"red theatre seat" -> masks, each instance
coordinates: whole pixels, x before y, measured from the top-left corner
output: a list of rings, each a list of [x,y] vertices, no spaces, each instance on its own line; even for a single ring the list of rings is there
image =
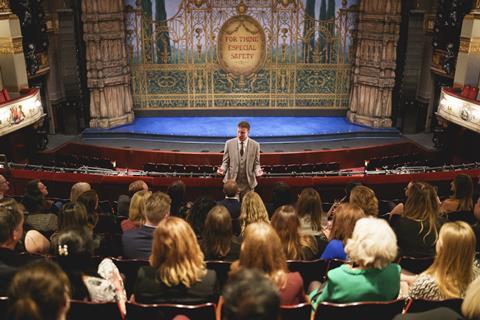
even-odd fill
[[[384,319],[391,319],[396,315],[402,313],[405,300],[394,300],[390,301],[368,302],[360,302],[340,304],[325,302],[320,302],[317,306],[314,317],[314,320],[334,319],[351,320],[367,319],[371,320]]]
[[[212,303],[207,303],[199,305],[162,304],[153,304],[149,305],[145,304],[127,303],[127,320],[131,319],[154,320],[169,320],[179,315],[183,315],[190,319],[215,320],[216,318],[216,305]]]

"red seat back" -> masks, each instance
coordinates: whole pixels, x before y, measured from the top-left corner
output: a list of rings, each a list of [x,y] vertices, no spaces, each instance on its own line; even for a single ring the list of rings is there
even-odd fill
[[[401,313],[405,304],[405,300],[391,300],[393,301],[369,302],[360,302],[340,304],[325,302],[320,302],[317,306],[314,317],[315,320],[334,319],[351,320],[368,319],[391,319],[396,315]]]
[[[215,320],[215,315],[216,305],[212,303],[207,303],[199,305],[162,304],[150,304],[152,305],[133,303],[127,303],[127,320],[131,319],[154,320],[169,320],[178,315],[183,315],[190,319]]]

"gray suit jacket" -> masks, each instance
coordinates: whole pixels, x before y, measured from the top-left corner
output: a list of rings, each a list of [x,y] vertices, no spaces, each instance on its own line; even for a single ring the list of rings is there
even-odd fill
[[[221,168],[225,171],[225,176],[223,182],[230,180],[236,180],[238,172],[239,162],[240,156],[238,148],[238,138],[234,138],[226,141]],[[261,170],[260,163],[260,146],[257,142],[250,138],[249,138],[246,150],[246,171],[248,183],[252,190],[257,184],[256,176],[257,172]]]

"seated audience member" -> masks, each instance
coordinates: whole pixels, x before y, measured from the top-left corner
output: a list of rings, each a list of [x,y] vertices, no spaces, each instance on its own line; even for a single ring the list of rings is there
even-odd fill
[[[323,252],[324,247],[325,248],[328,241],[327,237],[324,231],[327,227],[327,216],[322,207],[322,201],[318,192],[312,188],[305,188],[300,194],[297,203],[297,213],[300,219],[300,233],[307,236],[314,236],[316,240],[318,249],[319,252]]]
[[[470,176],[465,174],[458,174],[455,178],[450,184],[453,195],[442,202],[441,207],[441,212],[448,213],[460,211],[471,211],[473,208],[473,184],[472,180]]]
[[[77,182],[79,183],[75,183],[71,188],[70,196],[69,197],[69,201],[73,202],[77,201],[78,197],[83,193],[92,189],[89,183],[87,182]]]
[[[99,206],[99,198],[97,192],[92,189],[81,194],[78,198],[78,202],[82,203],[85,206],[87,214],[88,226],[93,232],[94,239],[97,244],[95,251],[95,255],[106,256],[118,256],[122,254],[121,247],[121,227],[112,214],[98,214]]]
[[[439,236],[436,246],[436,253],[434,262],[428,269],[417,277],[410,288],[409,296],[415,299],[436,300],[442,300],[456,298],[463,298],[468,286],[480,273],[478,266],[474,264],[475,258],[476,239],[471,227],[465,222],[458,221],[444,224],[440,230]]]
[[[278,290],[272,282],[263,274],[259,270],[242,268],[237,272],[231,276],[223,290],[222,320],[275,320],[279,319],[280,301]]]
[[[145,214],[146,222],[142,227],[125,232],[122,236],[122,242],[124,257],[130,259],[140,259],[147,260],[149,257],[152,250],[152,244],[153,234],[160,221],[169,215],[171,200],[167,194],[160,192],[155,192],[146,200],[145,207]]]
[[[0,200],[1,200],[6,197],[5,196],[6,193],[9,189],[9,183],[3,175],[0,175]]]
[[[78,198],[78,202],[82,203],[86,209],[87,215],[88,224],[91,229],[94,230],[97,224],[99,217],[98,210],[99,202],[99,198],[97,192],[94,190],[88,190],[90,191],[83,192]]]
[[[63,271],[54,263],[44,260],[40,260],[23,268],[16,274],[11,283],[8,293],[8,306],[7,320],[29,319],[50,320],[64,320],[69,309],[70,305],[70,300],[69,282],[67,277]]]
[[[223,186],[223,193],[225,194],[225,198],[221,201],[217,201],[217,205],[221,205],[228,209],[232,219],[238,219],[240,216],[241,205],[239,199],[239,191],[237,183],[233,180],[227,180]]]
[[[348,182],[345,186],[344,190],[345,192],[345,196],[338,202],[343,203],[349,203],[350,201],[350,196],[353,189],[358,186],[362,186],[364,185],[360,182],[354,181],[352,182]]]
[[[201,237],[203,233],[203,229],[208,212],[217,204],[208,196],[201,196],[195,200],[190,211],[187,214],[186,220],[189,222],[194,231],[197,236],[197,239]]]
[[[145,222],[145,213],[146,209],[145,208],[146,200],[150,197],[152,193],[148,191],[141,190],[134,194],[130,202],[130,207],[128,215],[128,219],[121,221],[121,228],[123,232],[141,227]]]
[[[451,190],[454,194],[442,202],[441,209],[442,212],[447,214],[447,219],[450,221],[464,221],[472,225],[476,224],[478,221],[475,216],[473,211],[474,207],[473,202],[473,184],[470,176],[463,174],[458,174],[451,183]]]
[[[203,230],[203,235],[200,244],[206,260],[218,260],[233,261],[239,259],[240,248],[240,244],[233,234],[231,217],[228,211],[224,206],[216,205],[208,213]]]
[[[462,313],[466,320],[476,320],[480,319],[480,303],[478,303],[478,298],[480,295],[480,277],[470,283],[467,289],[461,309]]]
[[[54,208],[53,204],[45,199],[48,194],[47,188],[40,180],[32,180],[27,183],[26,190],[22,202],[28,214],[25,218],[25,222],[27,229],[33,229],[39,231],[48,238],[58,227],[57,215],[52,213]]]
[[[328,272],[326,284],[322,290],[316,288],[310,295],[314,308],[321,301],[340,303],[347,303],[363,301],[386,301],[395,299],[399,295],[400,285],[400,265],[392,263],[397,255],[397,247],[395,234],[386,221],[372,217],[366,217],[357,221],[351,238],[347,240],[345,251],[354,265],[345,264]]]
[[[10,281],[18,267],[25,265],[33,259],[27,255],[23,255],[16,252],[15,248],[20,240],[22,239],[24,218],[20,207],[14,199],[9,199],[0,203],[0,295],[5,295],[6,290]]]
[[[294,204],[293,197],[290,186],[286,183],[282,181],[274,183],[272,187],[272,202],[265,205],[267,209],[270,218],[272,217],[276,210],[280,207],[284,205],[290,205]]]
[[[203,254],[192,229],[188,223],[179,217],[168,217],[161,221],[154,233],[153,244],[150,259],[150,266],[144,266],[139,269],[134,291],[134,301],[141,303],[170,303],[197,304],[209,302],[217,302],[219,295],[217,287],[217,280],[215,271],[207,270]]]
[[[172,200],[171,209],[171,216],[177,216],[181,218],[186,219],[187,211],[191,209],[193,203],[185,200],[186,188],[185,184],[181,180],[177,180],[170,185],[167,190],[167,194],[169,195]]]
[[[48,254],[50,250],[51,245],[49,240],[43,235],[39,232],[35,230],[29,230],[25,235],[24,243],[25,249],[28,253],[33,254],[37,254],[41,255]]]
[[[401,214],[397,214],[391,213],[390,223],[397,237],[400,256],[422,257],[433,256],[435,253],[435,243],[437,239],[439,230],[444,221],[440,216],[440,203],[435,190],[430,184],[422,182],[410,182],[407,191],[407,199]]]
[[[476,278],[468,287],[465,294],[461,308],[461,315],[451,309],[446,307],[442,307],[423,312],[417,313],[408,313],[407,319],[416,320],[435,320],[439,319],[446,320],[476,320],[480,319],[480,304],[478,300],[480,293],[480,278]],[[393,320],[401,320],[406,319],[405,315],[399,314]]]
[[[106,258],[97,266],[93,258],[94,246],[94,242],[92,238],[91,231],[86,227],[76,229],[71,229],[63,231],[58,237],[58,245],[56,249],[56,260],[67,275],[71,284],[71,295],[73,299],[82,300],[86,299],[97,302],[118,302],[122,307],[122,311],[125,308],[126,296],[121,276],[117,268],[111,259]]]
[[[360,219],[366,216],[363,210],[357,205],[349,203],[342,203],[337,207],[332,224],[332,228],[329,236],[330,240],[327,245],[321,256],[322,259],[334,259],[347,260],[347,256],[344,249],[347,240],[351,238],[356,222]]]
[[[374,216],[374,217],[378,216],[378,201],[373,190],[365,186],[357,186],[352,189],[350,195],[350,203],[354,204],[360,207],[364,211],[365,215],[370,216]]]
[[[240,268],[251,268],[263,271],[266,275],[279,290],[281,305],[292,305],[305,302],[305,298],[303,280],[298,272],[288,272],[286,260],[280,239],[273,227],[268,224],[263,222],[249,224],[246,228],[242,247],[241,245],[240,259],[233,263],[231,267],[231,275],[235,274]]]
[[[241,223],[241,235],[243,235],[247,226],[252,223],[259,222],[270,223],[268,213],[264,204],[261,198],[257,193],[253,191],[248,191],[244,196],[242,200],[240,217]]]
[[[275,229],[281,240],[286,259],[291,260],[312,260],[316,258],[318,251],[314,238],[311,236],[301,235],[299,229],[300,225],[300,221],[294,207],[290,205],[285,205],[277,208],[272,218],[271,225]]]
[[[88,216],[87,211],[83,203],[77,201],[75,202],[68,202],[61,207],[58,217],[58,221],[59,225],[58,230],[50,236],[51,249],[54,253],[58,247],[58,236],[64,231],[69,229],[82,228],[88,226]]]
[[[143,190],[148,191],[149,189],[147,184],[142,180],[137,180],[129,184],[128,191],[128,195],[120,195],[117,202],[117,215],[120,216],[124,217],[128,217],[128,213],[130,204],[131,197],[137,192]]]

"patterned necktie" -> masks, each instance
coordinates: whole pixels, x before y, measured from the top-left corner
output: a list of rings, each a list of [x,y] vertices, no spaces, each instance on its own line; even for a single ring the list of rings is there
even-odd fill
[[[241,143],[240,156],[243,157],[244,151],[244,143],[242,140]]]

